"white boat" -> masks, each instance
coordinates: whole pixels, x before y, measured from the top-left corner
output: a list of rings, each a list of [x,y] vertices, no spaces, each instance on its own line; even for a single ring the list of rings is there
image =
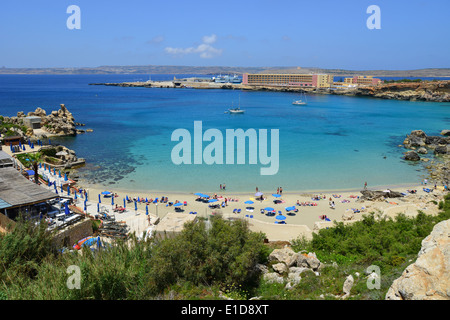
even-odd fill
[[[296,105],[307,105],[306,99],[306,95],[303,94],[304,98],[304,100],[301,99],[293,101],[293,103],[291,104]]]
[[[242,114],[246,111],[244,110],[243,110],[238,107],[239,108],[229,109],[229,113],[232,114]]]
[[[246,111],[241,109],[240,108],[240,95],[239,97],[239,106],[236,108],[232,108],[227,111],[231,114],[242,114]]]

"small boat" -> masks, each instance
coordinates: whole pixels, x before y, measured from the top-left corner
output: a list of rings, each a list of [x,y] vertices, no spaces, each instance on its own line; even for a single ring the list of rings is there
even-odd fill
[[[304,100],[301,99],[293,101],[293,103],[291,104],[296,105],[307,105],[306,98],[306,97],[303,93],[304,99]]]
[[[232,114],[242,114],[246,111],[244,110],[243,110],[238,107],[239,108],[229,109],[229,113]]]
[[[239,106],[236,108],[232,108],[227,111],[231,114],[242,114],[246,111],[241,109],[240,108],[240,95],[239,97]]]

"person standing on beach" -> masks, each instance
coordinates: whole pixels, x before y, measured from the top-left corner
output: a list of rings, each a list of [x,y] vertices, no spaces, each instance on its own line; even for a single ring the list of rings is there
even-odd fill
[[[283,190],[282,191],[282,187],[280,187],[279,190],[280,195],[281,195]]]
[[[367,182],[365,182],[364,186],[364,190],[368,189],[367,188]]]
[[[226,186],[224,182],[222,189],[225,190]]]
[[[222,190],[222,184],[220,184],[220,190]]]
[[[280,188],[278,186],[277,190],[277,194],[281,193],[280,192]]]

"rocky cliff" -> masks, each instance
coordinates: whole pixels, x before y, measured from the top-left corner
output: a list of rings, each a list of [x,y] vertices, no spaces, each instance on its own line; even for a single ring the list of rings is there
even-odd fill
[[[380,84],[376,86],[363,86],[351,89],[339,89],[332,92],[335,94],[362,96],[368,96],[385,99],[391,99],[416,101],[450,102],[450,81],[444,80],[446,81],[436,81],[412,82],[394,83]]]
[[[450,220],[446,220],[435,225],[430,235],[423,240],[421,249],[415,262],[407,267],[400,278],[396,279],[391,286],[386,295],[386,300],[450,300]]]

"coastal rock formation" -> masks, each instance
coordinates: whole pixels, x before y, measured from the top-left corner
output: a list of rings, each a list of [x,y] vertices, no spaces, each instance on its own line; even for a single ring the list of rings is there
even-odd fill
[[[65,106],[64,104],[60,104],[60,109],[56,111],[52,111],[50,115],[41,117],[42,121],[41,124],[44,129],[51,134],[62,135],[76,135],[76,127],[73,115]]]
[[[405,160],[416,161],[421,160],[428,163],[425,168],[428,170],[430,179],[434,181],[441,181],[444,185],[448,185],[450,178],[450,138],[449,134],[450,130],[442,130],[441,135],[429,136],[422,130],[414,130],[408,135],[407,135],[403,142],[403,146],[407,149],[411,149],[410,151],[406,152],[404,158]],[[426,154],[430,153],[435,155],[434,159],[420,158],[419,154]]]
[[[60,110],[56,110],[47,115],[46,111],[39,107],[33,112],[29,112],[26,114],[22,111],[17,112],[17,116],[7,117],[3,117],[3,122],[14,125],[13,131],[18,135],[27,138],[35,136],[36,138],[43,137],[41,132],[38,137],[34,129],[28,128],[24,125],[24,121],[25,117],[35,116],[41,118],[41,130],[46,133],[45,136],[58,135],[64,136],[77,134],[76,124],[72,113],[68,110],[64,104],[60,104]]]
[[[354,89],[350,94],[354,95],[369,96],[385,99],[407,100],[414,101],[418,100],[423,101],[448,102],[450,101],[450,81],[446,80],[444,81],[434,81],[412,82],[392,83],[380,84],[376,86],[363,86]]]
[[[408,266],[403,273],[401,277],[395,280],[386,294],[386,300],[450,300],[450,279],[449,275],[450,261],[450,220],[446,220],[435,225],[430,235],[422,241],[422,246],[417,258],[416,262]]]
[[[380,200],[384,201],[387,198],[396,198],[403,197],[403,196],[400,192],[392,191],[393,190],[379,191],[364,190],[360,191],[362,194],[360,200],[364,200],[375,201]]]

